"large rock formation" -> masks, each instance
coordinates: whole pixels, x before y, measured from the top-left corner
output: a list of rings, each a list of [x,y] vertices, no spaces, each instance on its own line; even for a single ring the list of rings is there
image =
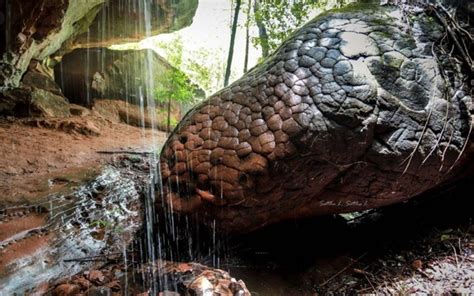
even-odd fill
[[[458,176],[472,168],[472,122],[473,106],[469,87],[458,61],[439,51],[438,42],[443,36],[443,29],[436,20],[426,14],[410,15],[410,22],[405,22],[402,11],[393,7],[370,6],[354,6],[322,15],[298,30],[267,59],[233,84],[217,93],[188,113],[164,146],[161,158],[164,198],[173,211],[183,213],[192,213],[214,223],[216,228],[231,232],[245,232],[285,219],[363,210],[399,202],[420,194]]]
[[[100,11],[87,31],[74,39],[68,47],[72,48],[81,47],[102,47],[125,42],[137,42],[147,37],[165,33],[172,32],[191,25],[194,16],[198,5],[198,0],[181,0],[177,1],[161,0],[142,1],[130,0],[109,0],[104,7]]]
[[[137,50],[110,50],[106,48],[92,48],[88,49],[77,49],[63,57],[61,62],[54,67],[55,79],[70,102],[86,106],[93,105],[93,100],[102,98],[123,100],[137,105],[144,104],[154,99],[155,89],[161,86],[166,78],[166,74],[171,71],[180,71],[171,65],[154,51],[149,49]],[[196,95],[204,96],[203,92],[196,89]]]
[[[172,73],[181,72],[152,50],[111,50],[104,48],[93,48],[89,49],[77,49],[63,57],[61,62],[54,67],[55,79],[70,102],[87,107],[92,107],[100,115],[110,120],[124,122],[135,126],[156,127],[161,130],[167,130],[168,102],[156,101],[156,91],[164,87],[170,87],[168,79]],[[170,101],[170,124],[174,127],[181,117],[181,111],[185,106],[178,102]],[[194,98],[204,98],[204,91],[195,85]]]
[[[5,35],[3,39],[5,42],[1,52],[0,69],[0,90],[18,87],[23,74],[26,70],[32,59],[43,60],[61,48],[62,44],[77,33],[86,23],[91,21],[100,9],[104,0],[79,0],[75,1],[59,0],[41,0],[39,1],[6,1],[6,20],[2,29]]]
[[[26,70],[32,59],[43,60],[59,50],[66,51],[73,47],[90,47],[94,44],[104,46],[123,42],[136,41],[160,33],[174,31],[190,24],[197,8],[197,0],[164,1],[160,0],[76,0],[72,1],[64,0],[41,0],[39,1],[2,1],[0,4],[6,13],[0,17],[0,30],[3,34],[0,44],[0,91],[11,88],[18,87],[23,74]]]

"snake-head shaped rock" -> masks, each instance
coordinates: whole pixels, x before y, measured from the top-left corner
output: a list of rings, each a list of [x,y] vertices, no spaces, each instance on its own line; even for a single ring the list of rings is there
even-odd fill
[[[434,43],[441,39],[443,28],[426,15],[412,17],[407,25],[399,10],[392,8],[366,9],[328,13],[315,19],[296,32],[269,57],[230,86],[223,89],[191,110],[173,132],[162,151],[161,160],[164,199],[175,212],[197,213],[208,221],[216,221],[216,227],[228,232],[246,232],[283,219],[363,210],[399,202],[417,195],[453,178],[469,159],[471,120],[471,98],[463,89],[463,76],[454,62],[449,78],[444,75],[440,65],[449,57],[437,55]]]

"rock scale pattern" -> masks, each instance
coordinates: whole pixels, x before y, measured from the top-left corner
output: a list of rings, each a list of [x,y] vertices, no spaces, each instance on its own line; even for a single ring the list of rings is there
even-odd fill
[[[267,59],[233,84],[217,93],[188,113],[169,139],[162,152],[161,167],[165,198],[174,211],[198,214],[216,223],[218,228],[231,232],[245,232],[285,219],[315,215],[355,211],[391,204],[417,195],[449,179],[465,159],[471,126],[471,98],[461,89],[462,74],[456,69],[448,79],[440,70],[440,63],[433,54],[433,43],[442,37],[442,28],[432,19],[424,15],[412,18],[407,26],[399,10],[392,8],[378,8],[329,13],[314,20],[296,32]]]

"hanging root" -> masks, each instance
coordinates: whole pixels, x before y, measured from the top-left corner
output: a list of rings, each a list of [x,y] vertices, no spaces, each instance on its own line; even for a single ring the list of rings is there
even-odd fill
[[[465,141],[463,146],[458,156],[446,173],[447,175],[453,169],[455,165],[464,153],[467,147],[469,142],[470,142],[470,139],[473,127],[473,123],[471,120],[471,122],[468,134]]]
[[[407,164],[402,174],[403,175],[407,172],[410,166],[414,156],[418,150],[420,146],[427,129],[431,118],[432,112],[432,107],[430,110],[423,129],[419,139],[415,147],[408,157],[404,160],[402,162],[400,165],[401,165],[407,162]]]
[[[474,70],[474,65],[472,57],[470,55],[471,50],[473,47],[474,37],[466,30],[460,26],[458,21],[453,17],[445,7],[440,4],[436,4],[424,3],[425,10],[430,14],[431,12],[439,21],[445,29],[447,33],[452,41],[456,49],[458,54],[465,65],[470,72],[468,75],[472,77]]]

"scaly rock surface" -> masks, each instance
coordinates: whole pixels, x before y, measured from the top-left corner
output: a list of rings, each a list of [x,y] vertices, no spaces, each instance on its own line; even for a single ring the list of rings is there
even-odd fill
[[[411,15],[409,24],[402,19],[402,12],[396,8],[359,5],[321,15],[297,31],[262,63],[231,85],[223,89],[189,112],[175,130],[162,150],[161,167],[165,201],[177,213],[192,213],[208,221],[215,221],[218,230],[230,232],[245,232],[286,219],[317,215],[358,211],[400,202],[420,194],[467,172],[472,165],[472,100],[464,83],[466,77],[455,60],[438,52],[433,44],[441,40],[443,28],[431,17],[425,14]]]

